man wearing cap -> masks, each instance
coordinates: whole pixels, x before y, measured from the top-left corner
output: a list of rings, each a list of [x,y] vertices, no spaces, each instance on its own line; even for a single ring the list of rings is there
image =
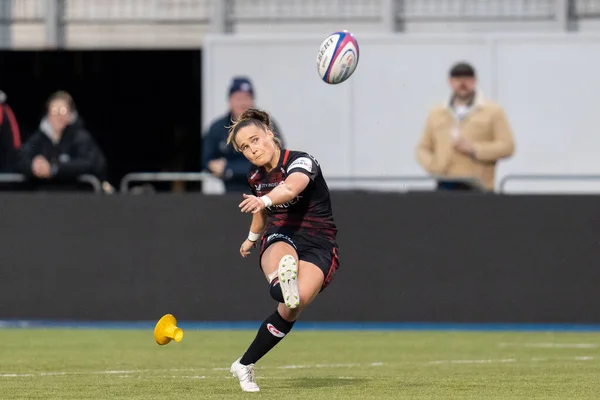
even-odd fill
[[[495,182],[495,171],[497,162],[514,154],[514,141],[512,131],[504,111],[499,105],[484,97],[480,91],[476,89],[476,74],[472,65],[462,62],[454,65],[450,70],[449,83],[453,93],[449,100],[431,110],[426,121],[425,127],[416,149],[417,159],[421,166],[430,174],[441,177],[438,183],[438,190],[467,190],[476,188],[493,191]],[[452,179],[462,178],[473,179],[480,182],[481,186],[471,184],[467,182],[452,181]]]
[[[228,128],[241,113],[254,106],[254,90],[251,80],[246,77],[234,77],[229,87],[229,111],[223,116],[213,121],[207,133],[204,137],[202,145],[202,170],[207,170],[213,175],[223,181],[227,192],[244,192],[248,190],[247,175],[250,165],[244,155],[235,151],[232,146],[227,146]],[[279,128],[273,121],[274,134],[283,141]]]

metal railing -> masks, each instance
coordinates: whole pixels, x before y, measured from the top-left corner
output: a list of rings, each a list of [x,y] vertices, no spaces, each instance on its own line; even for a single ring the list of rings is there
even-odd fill
[[[450,183],[465,184],[471,186],[474,190],[486,191],[485,187],[479,179],[470,177],[444,177],[432,175],[433,176],[362,176],[344,177],[326,176],[325,178],[329,185],[333,189],[368,190],[385,190],[402,189],[402,191],[417,190],[416,184],[425,183],[433,184],[434,187],[428,190],[435,190],[438,181],[442,181]],[[394,184],[393,186],[388,184]]]
[[[5,183],[18,183],[25,182],[26,179],[24,175],[13,173],[0,173],[0,182]]]
[[[70,0],[64,3],[57,2],[60,9],[59,17],[62,22],[73,23],[113,24],[118,23],[134,24],[139,23],[182,23],[209,24],[211,20],[215,2],[211,0],[129,0],[110,1],[106,0]]]
[[[575,17],[580,18],[589,19],[596,18],[600,18],[600,3],[596,0],[573,0],[572,5],[572,11]]]
[[[561,0],[330,0],[326,1],[318,0],[1,0],[12,9],[13,19],[21,21],[41,21],[51,8],[61,8],[61,19],[66,21],[91,22],[130,22],[163,20],[172,21],[189,21],[206,22],[215,16],[215,9],[223,7],[224,17],[233,21],[256,20],[273,22],[296,20],[329,20],[336,21],[363,20],[367,21],[382,17],[384,13],[394,10],[393,14],[405,19],[427,19],[444,20],[480,18],[485,19],[552,19],[565,2]],[[564,0],[572,3],[579,15],[595,15],[600,9],[597,0]]]
[[[434,182],[441,180],[447,182],[462,183],[470,185],[477,189],[484,190],[481,181],[475,178],[467,177],[453,177],[453,178],[430,176],[361,176],[349,177],[345,176],[335,177],[328,176],[326,179],[328,183],[332,183],[332,189],[345,189],[368,190],[371,188],[361,187],[361,183],[367,183],[372,185],[374,183],[397,183],[396,188],[408,189],[410,185],[407,184]],[[179,172],[138,172],[126,174],[122,179],[119,186],[121,193],[129,193],[131,188],[131,184],[135,182],[141,183],[164,182],[196,182],[201,183],[209,178],[213,178],[211,174],[204,172],[199,173]],[[343,185],[335,187],[335,183],[348,184],[347,186]]]
[[[3,10],[3,19],[9,19],[14,22],[37,23],[44,23],[46,11],[48,4],[48,0],[22,0],[20,1],[3,1],[1,6]]]
[[[398,17],[402,18],[407,21],[438,21],[442,22],[451,21],[520,21],[553,20],[559,12],[561,3],[554,0],[490,0],[476,1],[454,0],[403,0],[403,7],[398,8]]]
[[[380,22],[384,30],[397,28],[398,24],[388,24],[391,17],[403,22],[437,21],[441,22],[460,21],[550,21],[558,19],[570,9],[570,17],[580,17],[591,18],[599,16],[600,8],[596,0],[326,0],[114,0],[2,0],[2,4],[6,3],[10,5],[6,12],[8,20],[41,22],[45,20],[47,24],[86,24],[189,23],[216,27],[216,31],[229,31],[231,26],[239,23],[274,24],[283,24],[299,22],[333,21],[343,23],[350,21],[369,22]]]
[[[279,23],[292,23],[300,21],[376,21],[380,19],[386,2],[381,0],[330,0],[326,1],[318,0],[257,0],[251,1],[235,0],[229,2],[225,17],[234,22]]]
[[[102,184],[99,179],[92,175],[85,174],[78,177],[77,180],[78,182],[90,185],[95,193],[103,193]],[[25,175],[16,173],[0,173],[0,183],[23,183],[27,182],[27,178]]]
[[[120,193],[128,193],[130,188],[130,184],[134,182],[143,182],[147,183],[156,182],[203,182],[206,178],[212,176],[208,173],[202,172],[197,173],[185,172],[140,172],[136,173],[130,173],[125,175],[120,182]]]
[[[326,179],[333,190],[388,190],[399,191],[421,190],[416,185],[431,183],[434,187],[424,190],[435,190],[437,182],[442,181],[452,183],[467,184],[480,191],[488,191],[478,179],[470,177],[415,176],[327,176]],[[214,179],[211,174],[204,172],[136,172],[127,174],[121,179],[119,187],[120,193],[129,193],[133,183],[174,182],[193,182],[202,183],[209,179]],[[496,190],[497,194],[508,194],[507,185],[512,182],[595,182],[599,184],[596,192],[600,192],[600,174],[508,174],[501,179]],[[95,193],[104,193],[103,184],[96,176],[86,174],[78,177],[78,182],[88,184]],[[23,183],[28,180],[23,174],[0,173],[0,183]],[[542,190],[537,193],[548,193],[567,192],[567,190]],[[379,185],[394,184],[393,186],[383,186]],[[589,192],[589,190],[580,190],[580,192]]]
[[[484,187],[479,179],[468,177],[447,177],[431,175],[431,176],[325,176],[331,190],[408,191],[437,190],[437,182],[442,181],[450,183],[466,184],[471,186],[476,190],[484,192],[494,192]],[[201,183],[209,179],[216,179],[208,173],[162,172],[155,173],[151,172],[131,173],[124,176],[120,183],[120,193],[129,193],[133,182],[145,183],[160,182],[196,182]],[[501,179],[495,192],[499,194],[508,194],[506,187],[509,182],[525,182],[529,181],[540,182],[598,182],[600,191],[600,175],[590,174],[510,174]],[[542,190],[537,193],[556,193],[556,190]],[[429,188],[423,188],[421,184],[431,184]],[[590,190],[583,190],[584,193]]]
[[[95,193],[103,193],[102,184],[99,179],[92,175],[85,174],[78,177],[78,181],[82,183],[86,183],[90,185],[93,189]]]

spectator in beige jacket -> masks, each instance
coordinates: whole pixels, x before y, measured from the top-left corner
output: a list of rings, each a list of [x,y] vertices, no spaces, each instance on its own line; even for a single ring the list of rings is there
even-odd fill
[[[432,109],[429,114],[421,137],[416,150],[418,162],[430,174],[439,177],[438,189],[475,189],[494,190],[496,164],[499,160],[512,156],[514,152],[514,143],[512,131],[503,109],[497,104],[485,98],[476,88],[476,76],[474,68],[466,63],[459,63],[451,67],[449,81],[453,93],[449,101]],[[480,182],[481,186],[466,182],[451,181],[460,178],[473,179]]]

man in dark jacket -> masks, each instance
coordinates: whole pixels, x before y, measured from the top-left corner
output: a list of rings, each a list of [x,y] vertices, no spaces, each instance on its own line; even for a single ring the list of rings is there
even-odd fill
[[[84,129],[83,122],[78,116],[72,100],[69,95],[64,92],[59,92],[50,99],[48,107],[48,115],[41,121],[39,129],[22,146],[19,159],[18,171],[32,180],[56,183],[76,183],[79,176],[86,174],[93,175],[101,181],[105,179],[106,171],[106,161],[103,153],[89,132]]]
[[[243,112],[254,105],[254,89],[251,81],[246,77],[236,77],[232,80],[229,90],[229,110],[227,114],[213,121],[203,140],[202,147],[202,170],[207,170],[214,176],[222,180],[227,192],[244,192],[248,190],[247,173],[251,165],[243,155],[235,151],[232,146],[226,144],[229,131],[227,127],[232,125],[234,120]],[[274,133],[283,141],[280,130],[275,122],[273,122]]]

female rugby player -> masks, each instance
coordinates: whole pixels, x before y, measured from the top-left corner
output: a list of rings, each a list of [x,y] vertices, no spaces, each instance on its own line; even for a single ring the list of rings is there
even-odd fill
[[[246,257],[260,238],[260,265],[270,285],[270,295],[279,302],[277,309],[262,323],[255,338],[243,356],[232,364],[230,372],[239,379],[242,390],[249,392],[260,391],[254,377],[254,365],[260,359],[290,332],[299,315],[331,281],[338,267],[338,247],[336,242],[337,228],[333,218],[329,190],[317,161],[307,153],[282,149],[280,143],[273,133],[269,113],[255,109],[250,109],[241,114],[230,129],[228,141],[253,164],[247,176],[252,195],[243,195],[244,199],[239,205],[241,212],[252,214],[252,221],[248,237],[240,247],[241,257]]]

